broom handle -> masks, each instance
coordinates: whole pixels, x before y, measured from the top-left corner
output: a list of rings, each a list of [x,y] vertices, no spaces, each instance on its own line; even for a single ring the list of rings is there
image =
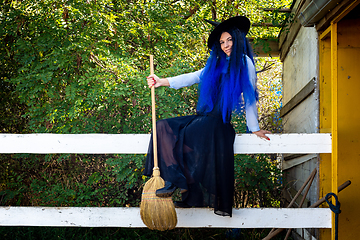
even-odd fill
[[[157,144],[157,138],[156,125],[156,121],[155,102],[155,88],[153,85],[151,88],[152,110],[152,118],[153,136],[153,145],[154,163],[154,169],[158,169],[158,163]],[[150,55],[150,74],[154,74],[153,57],[153,55]]]

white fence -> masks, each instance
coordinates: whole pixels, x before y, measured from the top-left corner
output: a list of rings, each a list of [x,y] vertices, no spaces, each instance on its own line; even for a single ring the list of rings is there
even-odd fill
[[[150,136],[149,134],[0,134],[0,153],[38,153],[42,154],[59,153],[107,154],[143,154],[147,153]],[[235,139],[234,148],[235,154],[268,153],[331,153],[331,134],[269,134],[270,141],[262,139],[253,134],[238,134]]]
[[[33,153],[40,154],[63,153],[101,154],[143,154],[147,152],[150,135],[144,134],[0,134],[0,153]],[[331,211],[327,208],[305,208],[297,209],[291,208],[233,209],[233,217],[223,217],[215,215],[212,209],[204,208],[192,208],[188,209],[176,209],[178,217],[177,227],[186,227],[195,228],[204,227],[227,228],[331,228]],[[139,208],[80,207],[0,207],[0,226],[70,226],[93,227],[145,227],[140,218]],[[261,139],[252,134],[236,135],[234,150],[235,154],[255,153],[331,153],[331,134],[269,134],[270,141]]]

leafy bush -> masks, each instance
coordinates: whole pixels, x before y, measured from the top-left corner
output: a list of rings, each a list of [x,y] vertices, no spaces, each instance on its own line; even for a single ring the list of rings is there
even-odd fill
[[[281,189],[281,170],[278,168],[276,159],[272,160],[266,155],[257,155],[253,156],[249,155],[237,155],[235,158],[235,206],[240,208],[249,207],[280,207]]]
[[[52,156],[51,160],[46,160],[45,155],[37,155],[24,154],[20,155],[2,155],[2,163],[7,163],[12,166],[7,173],[2,175],[4,178],[1,194],[1,205],[45,206],[138,206],[141,196],[141,187],[143,183],[143,179],[141,175],[142,169],[142,156],[115,155],[111,156],[87,155],[75,155],[73,154],[69,156],[59,155]]]

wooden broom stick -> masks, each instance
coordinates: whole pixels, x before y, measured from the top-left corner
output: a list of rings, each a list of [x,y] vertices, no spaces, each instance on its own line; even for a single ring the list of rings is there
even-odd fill
[[[154,84],[151,88],[151,92],[152,108],[152,119],[153,137],[153,147],[154,165],[154,169],[158,169],[158,162],[157,143],[157,138],[156,123],[156,119],[155,100],[155,87]],[[150,55],[150,73],[151,75],[154,74],[154,68],[153,59],[153,55]]]
[[[151,88],[152,107],[153,141],[153,148],[154,166],[152,176],[145,184],[143,189],[140,207],[140,212],[141,218],[146,226],[151,229],[162,230],[160,231],[169,230],[175,228],[177,223],[177,218],[175,208],[171,197],[165,198],[161,198],[156,196],[156,190],[164,187],[164,181],[160,175],[160,170],[158,166],[157,138],[156,127],[155,97],[155,88],[153,85]],[[150,55],[150,74],[154,74],[153,61],[153,57],[154,56]]]

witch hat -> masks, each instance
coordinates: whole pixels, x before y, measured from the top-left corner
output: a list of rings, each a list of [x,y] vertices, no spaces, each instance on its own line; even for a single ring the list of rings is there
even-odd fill
[[[204,18],[205,21],[211,24],[216,27],[217,26],[221,23],[213,21],[205,19]]]
[[[215,29],[211,32],[209,36],[207,45],[211,50],[211,48],[216,40],[218,40],[219,37],[221,33],[226,31],[234,27],[238,28],[238,29],[246,34],[247,34],[250,28],[250,21],[247,17],[243,16],[237,16],[228,19],[222,22],[221,23],[205,19],[205,21],[215,26]]]

